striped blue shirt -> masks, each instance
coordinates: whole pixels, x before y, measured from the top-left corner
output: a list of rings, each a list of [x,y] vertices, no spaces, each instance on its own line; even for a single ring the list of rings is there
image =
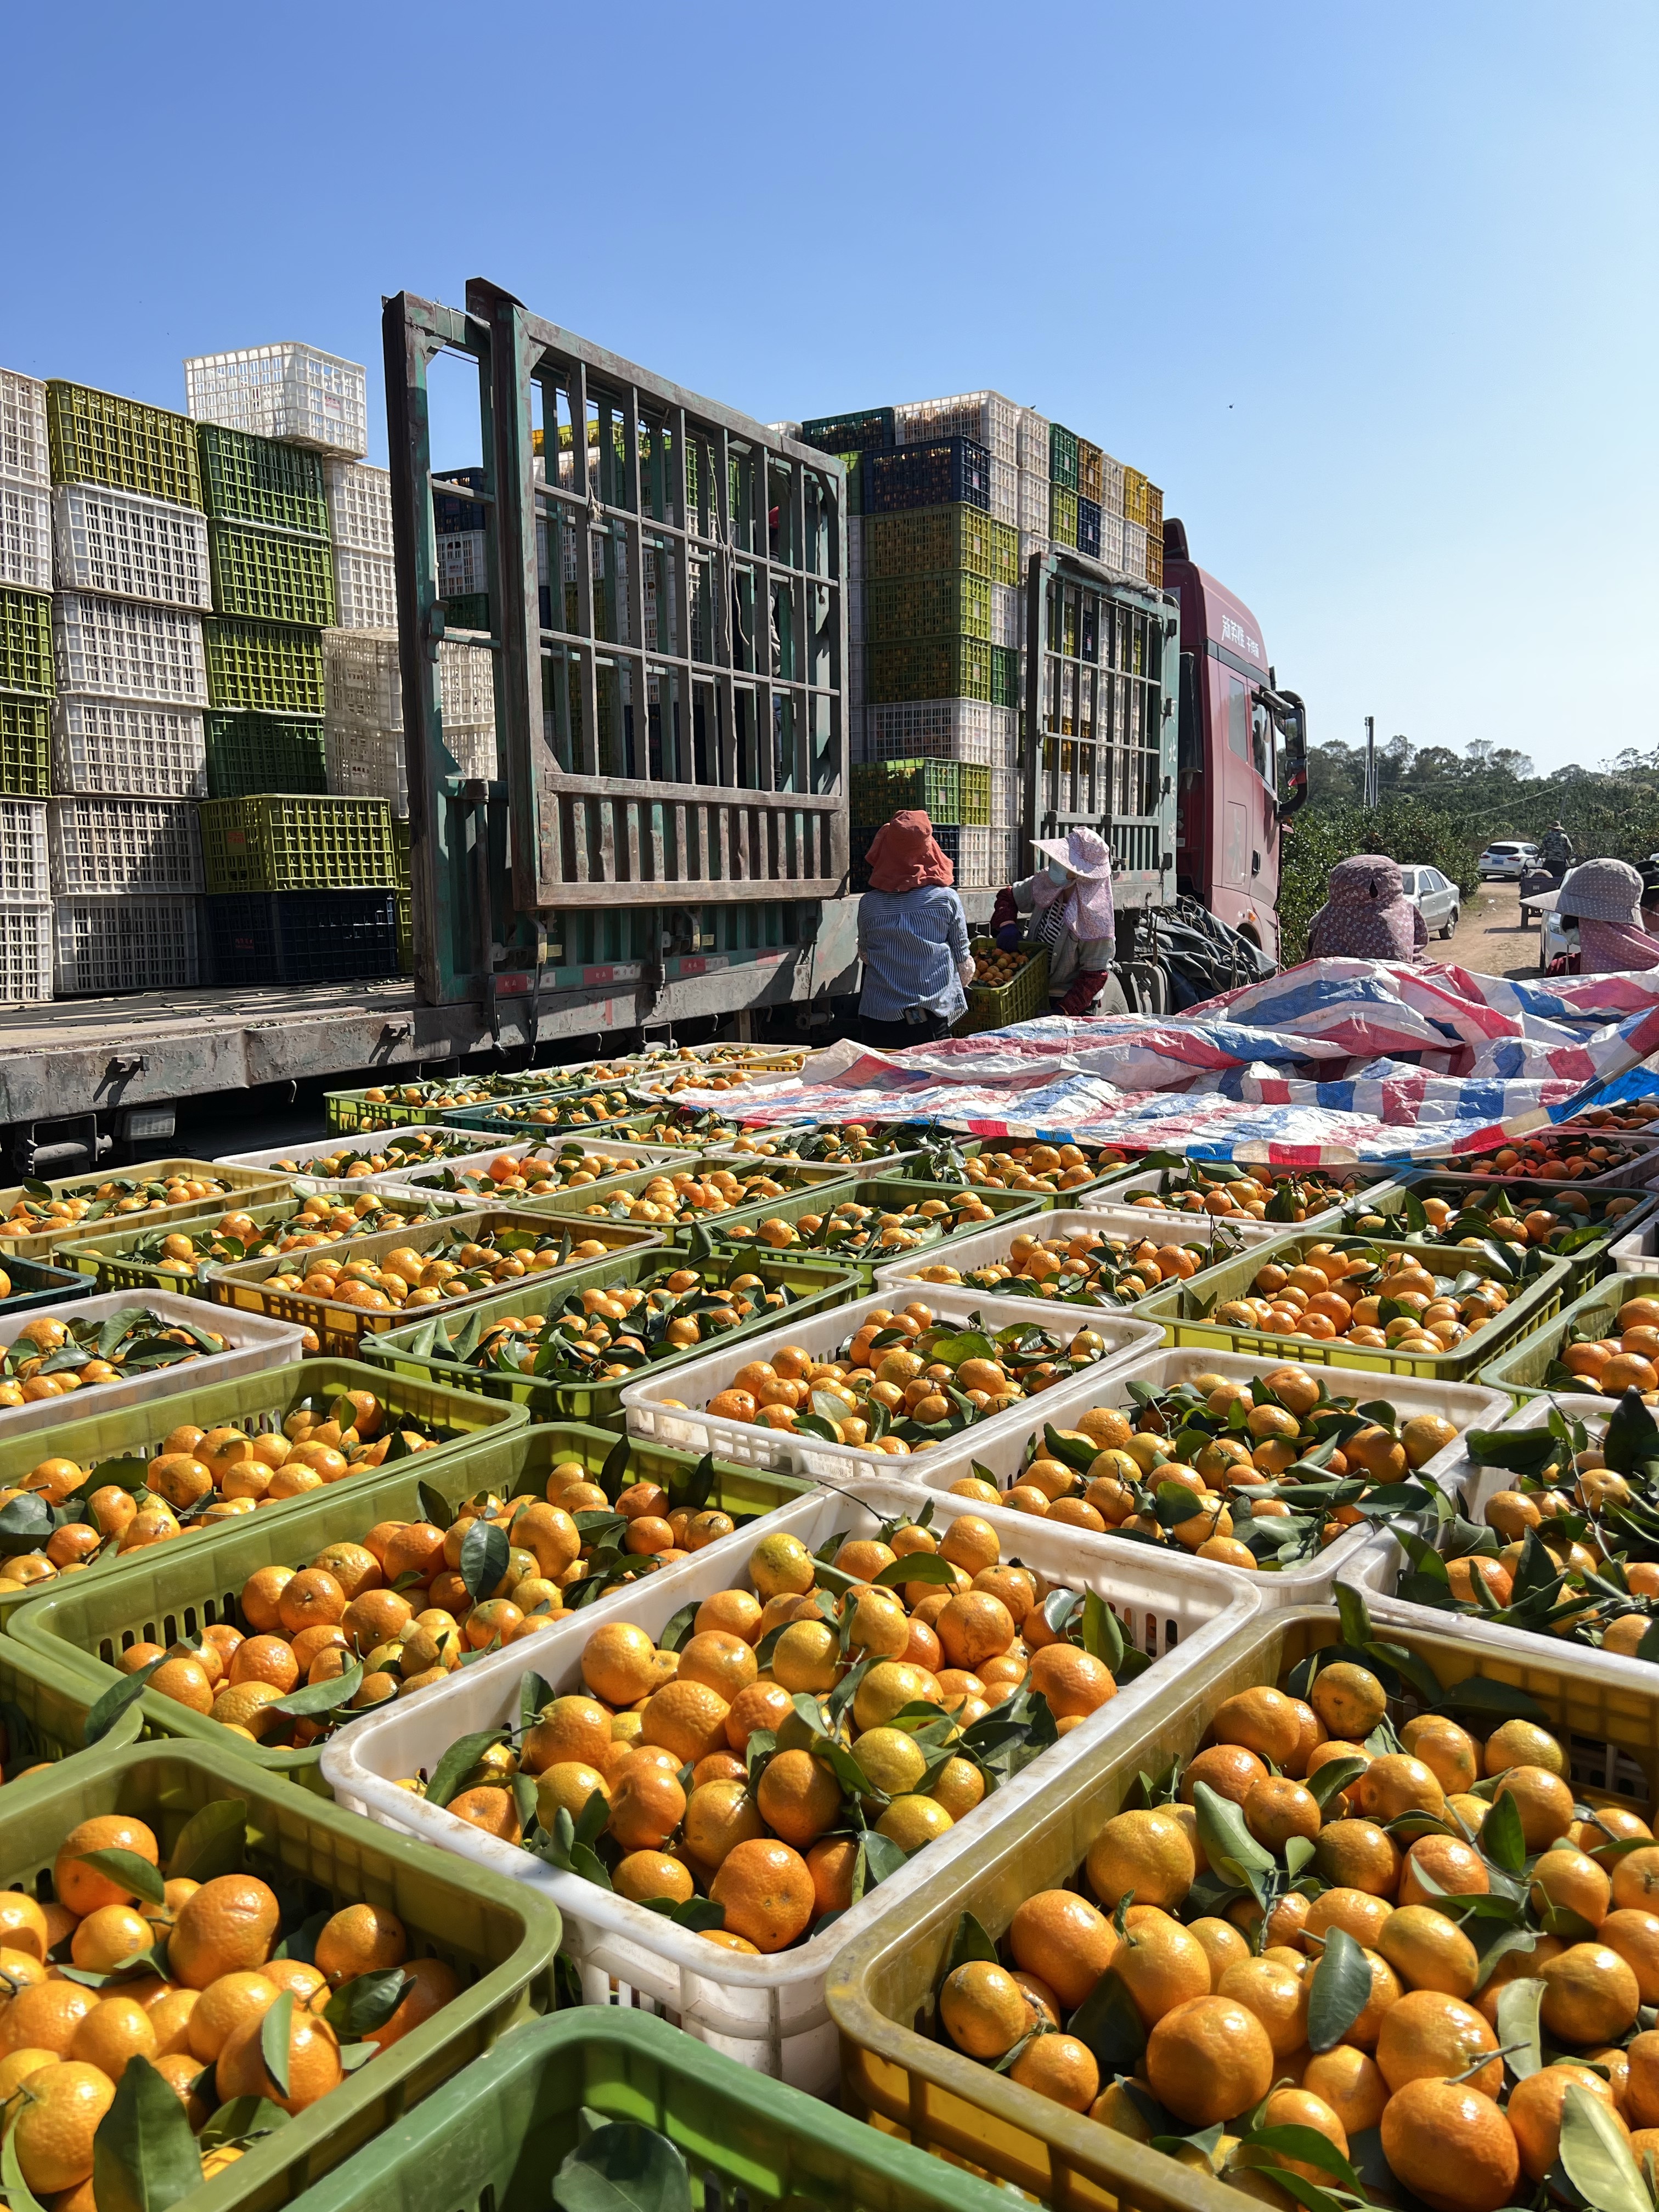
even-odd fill
[[[872,1021],[900,1021],[913,1006],[953,1022],[965,1009],[966,999],[957,969],[969,957],[964,910],[955,890],[938,886],[925,886],[900,895],[865,891],[859,908],[859,949],[865,971],[860,1011]]]

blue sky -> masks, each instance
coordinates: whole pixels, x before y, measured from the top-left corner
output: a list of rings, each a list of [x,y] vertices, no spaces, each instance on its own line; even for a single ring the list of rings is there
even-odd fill
[[[94,3],[77,11],[72,60],[52,12],[21,10],[9,27],[9,174],[34,186],[9,209],[0,362],[183,405],[182,356],[295,336],[369,363],[374,455],[383,459],[379,301],[404,287],[459,304],[469,274],[489,274],[548,318],[763,420],[990,386],[1064,420],[1159,482],[1198,558],[1254,607],[1281,679],[1307,697],[1313,737],[1358,738],[1364,714],[1419,744],[1511,743],[1548,768],[1659,744],[1648,640],[1656,595],[1655,83],[1659,18],[1651,6],[1163,4],[1152,8],[991,5],[592,9],[359,4],[320,13]],[[455,461],[473,457],[462,390],[450,391]]]

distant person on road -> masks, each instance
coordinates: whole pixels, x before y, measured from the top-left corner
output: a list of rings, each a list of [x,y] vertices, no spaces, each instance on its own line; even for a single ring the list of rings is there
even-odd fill
[[[1559,882],[1574,865],[1574,850],[1571,837],[1561,822],[1557,819],[1546,833],[1541,845],[1540,857],[1543,867]]]
[[[1614,859],[1598,858],[1573,867],[1559,890],[1532,902],[1547,909],[1552,907],[1563,919],[1577,921],[1578,939],[1577,974],[1583,975],[1647,971],[1659,966],[1659,943],[1645,928],[1642,909],[1644,886],[1642,873],[1633,866]]]
[[[1127,1002],[1111,968],[1116,949],[1112,884],[1112,850],[1097,830],[1079,825],[1063,837],[1035,842],[1034,849],[1045,863],[1040,872],[999,890],[991,927],[1003,949],[1012,949],[1022,935],[1020,916],[1030,916],[1022,933],[1029,945],[1048,951],[1049,1011],[1073,1016],[1127,1011]]]
[[[1364,854],[1341,861],[1329,872],[1327,902],[1316,913],[1309,927],[1307,957],[1354,957],[1414,963],[1428,942],[1428,929],[1420,908],[1405,897],[1400,866],[1388,855]]]
[[[860,899],[858,921],[859,951],[865,971],[859,1010],[860,1040],[878,1048],[896,1050],[945,1036],[966,1008],[964,987],[975,975],[961,900],[953,888],[953,865],[934,838],[930,817],[922,810],[899,811],[878,833],[869,848],[870,887]]]

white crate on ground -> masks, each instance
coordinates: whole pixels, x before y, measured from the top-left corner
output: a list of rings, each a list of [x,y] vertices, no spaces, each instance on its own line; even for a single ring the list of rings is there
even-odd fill
[[[58,689],[64,693],[204,708],[209,703],[201,618],[195,614],[86,593],[59,591],[52,603]]]
[[[50,903],[36,902],[27,904],[0,904],[0,1004],[31,1003],[50,1000],[53,994],[53,912]]]
[[[839,1953],[879,1911],[976,1850],[988,1834],[1018,1822],[1032,1794],[1058,1773],[1113,1743],[1133,1741],[1154,1700],[1211,1668],[1225,1641],[1255,1616],[1258,1599],[1243,1576],[1126,1543],[1083,1561],[1063,1531],[1002,1510],[937,1498],[935,1528],[970,1510],[992,1521],[1002,1547],[1057,1584],[1094,1591],[1121,1619],[1127,1638],[1155,1661],[1080,1726],[1070,1731],[821,1934],[783,1953],[752,1957],[731,1954],[610,1892],[567,1875],[398,1787],[398,1778],[433,1765],[455,1739],[517,1715],[523,1671],[532,1666],[556,1695],[580,1689],[580,1655],[596,1626],[625,1619],[657,1634],[679,1608],[727,1587],[752,1588],[746,1570],[755,1532],[744,1530],[504,1651],[480,1659],[425,1696],[385,1707],[337,1736],[325,1750],[322,1772],[342,1805],[552,1896],[564,1917],[566,1949],[579,1967],[586,2002],[632,2004],[669,2012],[684,2030],[732,2057],[812,2094],[831,2094],[838,2079],[837,2034],[823,2004],[826,1979]],[[882,1522],[920,1510],[921,1492],[884,1474],[836,1492],[817,1492],[780,1509],[767,1523],[815,1549],[835,1540],[874,1535]]]
[[[1186,1218],[1127,1209],[1079,1206],[1042,1214],[1039,1232],[1045,1238],[1085,1234],[1099,1237],[1131,1236],[1163,1246],[1209,1240],[1221,1232],[1210,1216]],[[922,1249],[888,1262],[875,1271],[876,1289],[887,1293],[902,1285],[908,1297],[917,1295],[919,1278],[928,1266],[947,1264],[961,1273],[1006,1260],[1013,1239],[1033,1227],[1030,1221],[1014,1219],[969,1235],[957,1234],[941,1245]],[[1223,1241],[1217,1248],[1218,1262],[1284,1235],[1283,1226],[1249,1221],[1238,1225],[1236,1242]],[[1048,1302],[1014,1294],[1017,1302],[1040,1315]],[[956,1285],[945,1285],[952,1297],[969,1294]],[[1094,1308],[1066,1307],[1067,1313],[1094,1312]],[[1101,1308],[1109,1314],[1120,1310]]]
[[[1027,407],[1020,409],[1018,429],[1017,458],[1018,467],[1047,481],[1050,465],[1050,420],[1034,409]]]
[[[1635,1231],[1613,1243],[1608,1249],[1608,1254],[1617,1274],[1650,1277],[1659,1276],[1659,1231],[1650,1225],[1648,1229]]]
[[[14,371],[0,368],[0,476],[39,489],[49,488],[51,478],[46,382]]]
[[[199,899],[193,895],[145,896],[111,897],[64,896],[54,902],[55,977],[58,996],[101,995],[122,992],[196,987],[203,981],[199,942]]]
[[[397,623],[396,566],[391,556],[337,545],[332,549],[338,626],[349,629],[395,629]]]
[[[58,588],[104,593],[119,599],[210,611],[213,605],[207,520],[201,510],[95,483],[78,483],[57,486],[52,495],[55,571]]]
[[[31,906],[46,902],[52,895],[46,830],[46,802],[0,798],[0,902],[9,906]]]
[[[295,341],[185,359],[187,411],[193,419],[357,459],[367,451],[367,379],[363,366]]]
[[[204,886],[197,810],[192,805],[150,798],[57,797],[47,805],[52,889],[55,896],[106,896],[132,893],[200,893]]]
[[[187,799],[207,796],[204,715],[196,710],[61,696],[54,702],[52,763],[54,790],[59,793],[123,794]]]
[[[1024,644],[1025,592],[1017,586],[992,583],[991,587],[991,643],[1017,650]]]
[[[325,478],[331,538],[335,546],[392,556],[393,545],[389,471],[362,462],[331,458],[325,460]]]
[[[52,589],[53,575],[50,492],[35,485],[0,477],[0,584],[44,592]]]
[[[872,704],[866,710],[866,754],[872,760],[931,757],[951,758],[993,767],[1012,765],[1017,741],[1017,711],[976,701],[942,700]]]
[[[993,459],[1018,464],[1020,409],[1002,394],[987,391],[913,403],[894,409],[896,443],[915,444],[962,435],[985,447]]]

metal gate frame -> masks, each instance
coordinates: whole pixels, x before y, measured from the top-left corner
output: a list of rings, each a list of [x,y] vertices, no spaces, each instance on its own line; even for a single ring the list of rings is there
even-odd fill
[[[1175,594],[1116,575],[1103,564],[1066,548],[1032,553],[1027,575],[1027,641],[1022,817],[1026,842],[1058,836],[1074,826],[1096,828],[1114,850],[1113,897],[1118,911],[1174,906],[1176,898],[1175,809],[1178,730],[1179,613]],[[1115,631],[1127,618],[1147,667],[1125,667],[1115,652],[1103,665],[1099,654],[1099,610],[1111,607]],[[1075,652],[1054,634],[1054,612],[1067,590],[1096,601],[1093,639],[1080,621]],[[1091,720],[1070,729],[1051,703],[1050,673],[1057,690],[1073,679],[1082,692],[1093,686]],[[1139,692],[1140,731],[1153,726],[1153,742],[1135,742],[1133,714],[1125,726],[1120,708]],[[1135,811],[1117,811],[1110,799],[1133,781],[1139,784],[1143,805]],[[1105,807],[1075,804],[1080,788],[1109,795]]]
[[[842,463],[538,319],[499,286],[471,279],[465,313],[401,293],[383,311],[401,665],[409,781],[417,997],[434,1004],[538,995],[550,955],[545,917],[562,906],[694,907],[718,902],[832,900],[845,891],[848,865],[846,482]],[[483,511],[494,675],[500,783],[465,778],[444,738],[436,659],[446,624],[439,594],[427,381],[430,362],[444,350],[467,354],[478,366],[483,489],[439,480],[445,495],[472,499]],[[557,550],[544,624],[538,586],[538,526]],[[545,480],[538,479],[532,415],[538,386],[545,434]],[[658,574],[656,640],[648,636],[646,555]],[[574,608],[565,589],[565,541],[576,547]]]

